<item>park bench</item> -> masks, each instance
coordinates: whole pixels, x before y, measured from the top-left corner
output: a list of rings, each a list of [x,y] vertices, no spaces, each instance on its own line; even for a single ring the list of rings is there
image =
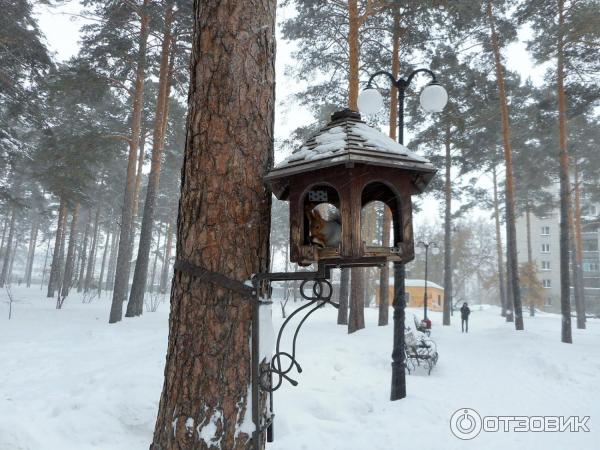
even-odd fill
[[[427,328],[426,327],[424,324],[420,323],[415,315],[413,315],[414,322],[415,326],[415,329],[420,332],[425,334],[429,337],[431,333],[431,330]]]
[[[410,374],[412,365],[413,372],[417,366],[422,366],[427,370],[430,376],[431,371],[438,361],[438,356],[437,347],[434,341],[423,337],[417,337],[413,331],[408,328],[405,332],[405,342],[406,368]]]

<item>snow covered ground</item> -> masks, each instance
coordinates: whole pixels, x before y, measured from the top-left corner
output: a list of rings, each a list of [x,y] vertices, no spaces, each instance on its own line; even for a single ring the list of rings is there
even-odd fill
[[[408,398],[395,402],[389,402],[392,326],[377,327],[377,310],[366,310],[367,329],[351,335],[335,323],[336,312],[331,308],[317,311],[300,332],[298,356],[304,372],[297,376],[298,387],[286,384],[275,394],[275,443],[267,445],[269,450],[329,449],[359,450],[392,449],[498,449],[521,448],[592,450],[598,448],[600,433],[600,320],[590,320],[586,331],[573,330],[574,345],[560,344],[560,316],[545,314],[526,320],[526,332],[516,332],[499,318],[496,307],[473,307],[470,334],[461,334],[456,314],[451,327],[442,327],[440,313],[432,313],[433,337],[439,346],[440,360],[430,377],[423,370],[407,376]],[[146,450],[150,443],[161,389],[167,338],[168,305],[162,304],[157,312],[109,326],[107,322],[109,306],[108,296],[84,305],[76,294],[68,298],[63,310],[57,311],[38,286],[29,289],[13,287],[15,301],[12,320],[7,320],[6,292],[0,291],[0,450]],[[461,441],[451,434],[449,420],[454,411],[466,407],[475,409],[482,416],[564,415],[590,416],[588,433],[483,432],[471,441]],[[273,308],[275,325],[281,322],[277,306]],[[409,309],[407,317],[412,325],[412,313],[421,313]]]

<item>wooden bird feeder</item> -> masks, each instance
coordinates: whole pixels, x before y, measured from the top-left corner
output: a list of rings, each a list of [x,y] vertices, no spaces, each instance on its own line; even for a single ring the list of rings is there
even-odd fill
[[[411,195],[421,194],[437,171],[429,162],[362,121],[359,112],[344,110],[333,114],[330,122],[290,156],[267,174],[265,180],[271,185],[274,195],[280,200],[289,201],[290,213],[290,260],[301,265],[323,262],[340,267],[381,265],[389,261],[406,263],[414,259]],[[389,207],[393,221],[393,236],[390,247],[377,246],[364,242],[361,236],[361,212],[364,206],[374,201],[380,201]],[[311,232],[311,221],[307,212],[322,203],[332,205],[338,210],[341,232],[336,246],[316,245]]]

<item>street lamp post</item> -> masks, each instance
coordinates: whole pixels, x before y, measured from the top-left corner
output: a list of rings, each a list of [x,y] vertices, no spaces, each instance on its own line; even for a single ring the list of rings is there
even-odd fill
[[[398,142],[404,145],[404,106],[405,92],[415,76],[420,73],[427,73],[433,79],[422,91],[420,95],[421,106],[428,112],[441,112],[447,103],[448,97],[446,90],[438,84],[435,75],[431,70],[422,68],[414,71],[405,78],[396,79],[392,74],[386,71],[379,71],[370,76],[367,87],[360,95],[358,99],[358,105],[360,112],[369,115],[377,113],[383,106],[383,99],[378,90],[372,87],[372,83],[375,77],[382,75],[387,77],[398,92]],[[392,358],[392,377],[391,400],[397,400],[406,397],[404,333],[405,325],[405,266],[401,263],[394,262],[394,298],[393,302],[394,314],[394,332]]]
[[[425,252],[425,265],[424,288],[424,320],[427,321],[428,319],[427,313],[428,309],[428,297],[427,293],[428,273],[428,257],[429,247],[432,246],[432,254],[435,255],[439,254],[439,248],[436,242],[427,242],[419,241],[415,249],[415,253],[420,254],[424,248]]]

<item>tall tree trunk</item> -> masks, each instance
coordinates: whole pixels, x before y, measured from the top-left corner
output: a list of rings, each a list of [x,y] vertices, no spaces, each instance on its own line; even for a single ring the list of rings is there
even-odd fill
[[[574,174],[574,220],[572,224],[574,240],[574,247],[575,262],[573,265],[576,277],[575,290],[575,298],[576,314],[577,318],[576,325],[578,329],[586,329],[585,304],[585,289],[583,269],[583,246],[581,220],[581,189],[579,177],[579,165],[576,157],[573,162]]]
[[[60,201],[59,212],[57,220],[57,226],[53,256],[51,264],[48,286],[47,297],[53,297],[59,283],[62,261],[63,244],[62,240],[64,236],[64,231],[66,222],[67,210],[67,205],[65,200],[61,196]]]
[[[348,325],[348,312],[349,290],[350,268],[342,268],[340,278],[339,304],[338,313],[337,324],[344,325]]]
[[[32,271],[35,255],[35,250],[36,246],[39,227],[39,218],[35,216],[32,220],[31,233],[29,243],[28,253],[25,272],[25,281],[28,288],[31,286]]]
[[[135,221],[138,216],[140,199],[142,177],[143,173],[142,173],[145,157],[146,130],[142,129],[140,132],[140,137],[137,161],[136,171],[135,186],[135,190],[133,203],[132,214],[133,218],[132,227],[135,227]],[[132,240],[135,233],[132,230]]]
[[[121,219],[121,225],[116,268],[115,282],[109,319],[109,323],[116,323],[122,319],[122,313],[123,303],[126,299],[128,290],[132,250],[133,209],[136,175],[135,171],[136,165],[136,158],[139,145],[143,104],[143,95],[145,75],[149,17],[148,6],[149,0],[144,0],[141,12],[141,20],[138,55],[133,103],[133,110],[131,126],[131,134],[125,191]]]
[[[47,247],[45,256],[44,260],[44,264],[42,272],[42,276],[40,284],[40,290],[42,290],[45,278],[46,271],[47,265],[48,256],[50,247],[50,239],[48,239]]]
[[[120,228],[116,227],[113,233],[113,237],[111,245],[110,255],[108,267],[107,272],[107,285],[106,289],[112,291],[114,287],[114,283],[115,275],[117,254],[118,248],[119,233],[119,229]]]
[[[351,110],[358,111],[358,107],[357,103],[358,99],[359,83],[359,57],[360,53],[359,34],[360,19],[357,0],[348,0],[348,10],[349,26],[348,37],[349,59],[349,68],[348,105]]]
[[[498,194],[498,188],[496,167],[495,163],[492,169],[493,177],[493,190],[494,212],[495,221],[496,243],[496,247],[498,266],[499,289],[501,308],[501,316],[506,318],[507,312],[507,304],[506,291],[505,276],[503,258],[502,241],[500,221],[500,214]]]
[[[4,285],[8,283],[9,279],[10,266],[11,260],[11,253],[15,251],[12,249],[13,244],[15,229],[16,212],[16,208],[13,206],[11,213],[11,217],[10,221],[8,239],[6,244],[4,257],[3,261],[2,270],[0,274],[0,288],[4,287]]]
[[[193,39],[186,147],[184,161],[177,235],[177,258],[241,282],[268,269],[271,193],[264,185],[263,177],[272,165],[273,156],[275,24],[276,0],[242,2],[231,0],[194,2],[195,27]],[[170,330],[163,391],[151,450],[187,450],[209,448],[211,442],[229,450],[250,449],[255,442],[258,448],[264,448],[264,440],[240,428],[250,404],[251,359],[250,346],[252,304],[248,298],[185,272],[176,271],[171,296]],[[252,402],[261,417],[265,414],[265,403],[253,396]],[[195,433],[189,433],[185,425],[192,421]]]
[[[532,253],[531,225],[531,218],[530,220],[531,209],[527,192],[525,194],[525,204],[526,226],[527,255],[527,259],[530,273],[532,276],[534,273],[534,263]],[[535,306],[533,302],[533,296],[531,292],[527,292],[529,299],[529,310],[531,318],[535,315]]]
[[[160,224],[159,224],[157,232],[158,236],[157,237],[156,249],[154,257],[153,265],[151,275],[148,281],[148,292],[154,292],[154,284],[157,264],[158,256],[160,248],[160,242],[162,234],[161,232],[162,230]]]
[[[389,308],[390,304],[389,299],[389,263],[386,262],[380,270],[380,280],[379,284],[380,286],[379,299],[378,324],[380,326],[384,326],[388,325],[389,319]],[[382,244],[385,248],[390,246],[390,237],[392,218],[391,212],[388,207],[384,207],[383,212],[383,217],[382,234],[383,232]]]
[[[10,220],[8,216],[6,218],[5,216],[3,228],[2,237],[0,241],[0,255],[4,254],[3,253],[5,241],[6,233],[7,232]]]
[[[77,293],[81,292],[83,289],[84,281],[85,269],[87,254],[87,248],[92,218],[92,208],[88,208],[88,214],[84,234],[82,245],[81,262],[78,279],[77,286]]]
[[[561,307],[562,319],[561,340],[565,343],[572,343],[570,296],[569,257],[569,219],[571,212],[568,151],[567,147],[566,110],[566,95],[564,87],[564,38],[563,34],[564,24],[564,0],[558,0],[558,12],[559,18],[557,56],[557,79],[558,101],[559,135],[560,193],[560,261],[561,289]]]
[[[70,229],[68,250],[67,253],[67,257],[65,265],[64,278],[62,283],[62,287],[57,299],[56,309],[61,309],[64,302],[69,293],[73,279],[75,256],[75,251],[77,240],[77,225],[80,206],[78,202],[73,209]]]
[[[505,188],[506,194],[506,215],[507,237],[507,259],[510,260],[509,271],[507,275],[511,282],[515,329],[520,330],[524,330],[518,269],[518,265],[516,239],[516,222],[514,192],[514,184],[512,154],[512,150],[510,140],[510,133],[508,103],[506,95],[504,77],[504,69],[501,60],[500,51],[495,26],[495,21],[492,9],[492,0],[488,0],[487,7],[487,13],[490,29],[491,41],[495,64],[496,74],[499,93],[500,108],[502,123],[502,131],[506,172]]]
[[[96,254],[97,250],[99,229],[100,208],[98,207],[96,210],[94,221],[94,232],[87,266],[85,279],[84,286],[84,292],[88,293],[87,292],[91,289],[95,270]]]
[[[158,95],[154,125],[152,155],[151,166],[148,183],[137,257],[131,291],[126,313],[127,317],[140,316],[143,312],[144,296],[147,282],[150,251],[154,221],[154,213],[160,180],[161,161],[164,145],[164,124],[167,119],[165,114],[168,102],[169,68],[169,58],[171,46],[171,30],[173,18],[173,1],[168,1],[166,7],[159,76]]]
[[[365,327],[364,314],[364,273],[362,267],[353,267],[351,270],[351,284],[349,308],[348,333],[352,333],[364,328]]]
[[[446,125],[445,136],[445,177],[444,190],[445,202],[444,225],[444,288],[443,319],[443,325],[449,326],[451,323],[451,313],[453,297],[452,295],[453,291],[452,276],[453,269],[452,262],[452,217],[451,213],[452,203],[451,166],[452,165],[451,150],[451,138],[450,127]]]
[[[109,227],[107,227],[107,231],[105,241],[101,266],[101,269],[98,282],[98,296],[100,297],[102,293],[103,279],[104,281],[105,266],[107,255],[110,244],[111,232]]]
[[[160,283],[160,293],[165,295],[168,282],[170,263],[173,233],[173,221],[169,220],[167,231],[167,239],[163,255],[163,262],[161,278]]]

